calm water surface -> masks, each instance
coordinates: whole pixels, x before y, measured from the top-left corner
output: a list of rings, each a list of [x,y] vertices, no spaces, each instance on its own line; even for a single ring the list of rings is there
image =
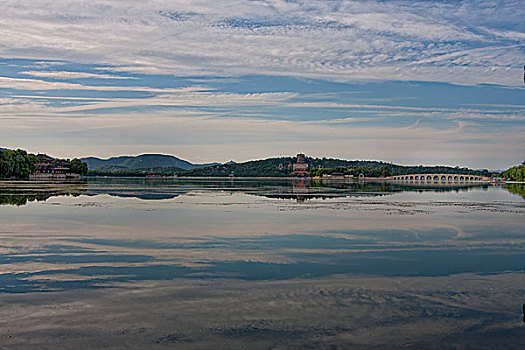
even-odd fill
[[[525,341],[522,307],[525,296],[525,205],[523,185],[515,184],[505,188],[490,186],[401,185],[374,183],[312,182],[305,180],[240,180],[116,179],[91,179],[81,184],[38,184],[27,182],[0,182],[0,347],[12,348],[103,347],[126,348],[401,348],[520,348]]]

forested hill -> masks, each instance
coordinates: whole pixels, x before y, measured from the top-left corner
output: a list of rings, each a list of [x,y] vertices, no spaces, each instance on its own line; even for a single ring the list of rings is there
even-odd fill
[[[284,176],[289,176],[293,172],[291,168],[296,159],[291,157],[284,157],[282,158],[271,158],[263,160],[259,160],[242,163],[227,163],[225,164],[189,170],[182,173],[179,175],[186,176],[229,176],[233,171],[234,176],[243,177],[269,176],[273,177]]]
[[[164,168],[176,168],[186,170],[202,167],[216,165],[219,163],[203,164],[194,164],[171,155],[155,154],[143,154],[138,156],[124,156],[114,157],[107,159],[103,159],[92,157],[82,158],[81,160],[87,163],[89,170],[104,171],[128,171],[133,170],[155,168],[155,169]]]
[[[486,176],[490,176],[490,172],[486,170],[479,171],[466,168],[439,166],[404,166],[378,161],[343,160],[339,159],[323,158],[314,158],[306,157],[310,169],[317,169],[322,168],[324,172],[334,172],[363,174],[366,176],[384,176],[410,174],[425,173],[447,173],[468,174]],[[296,157],[280,157],[251,161],[243,163],[238,163],[219,165],[190,170],[180,173],[181,176],[229,176],[232,174],[237,177],[251,177],[260,176],[265,177],[290,176],[293,170],[292,165],[296,162]]]
[[[154,154],[145,154],[137,157],[127,156],[102,159],[92,157],[81,159],[87,163],[91,175],[142,176],[150,174],[167,175],[217,177],[231,176],[242,177],[270,177],[291,176],[293,171],[293,165],[296,161],[296,157],[282,157],[251,161],[240,163],[229,162],[222,165],[218,163],[206,164],[194,164],[170,155]],[[324,174],[339,173],[357,175],[362,174],[368,177],[373,177],[423,173],[450,173],[486,176],[492,176],[488,170],[474,170],[466,168],[439,166],[404,166],[378,161],[343,160],[339,159],[306,157],[306,161],[309,165],[310,176],[318,176]],[[29,154],[23,150],[0,150],[0,178],[26,178],[34,172],[37,160],[35,155]],[[71,162],[72,172],[85,173],[85,165],[77,159],[63,161]],[[523,165],[508,170],[508,177],[522,179],[523,173]]]

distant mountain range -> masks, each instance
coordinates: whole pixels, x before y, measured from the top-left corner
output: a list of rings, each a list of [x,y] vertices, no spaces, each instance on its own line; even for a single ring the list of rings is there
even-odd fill
[[[159,154],[144,154],[137,156],[121,156],[104,159],[93,157],[87,157],[79,159],[87,164],[89,170],[87,175],[96,176],[166,176],[213,177],[281,177],[294,176],[294,163],[298,162],[297,157],[288,157],[270,158],[239,163],[231,161],[222,164],[217,162],[202,164],[195,164],[171,155]],[[367,177],[380,177],[394,175],[421,174],[468,174],[484,176],[491,176],[493,172],[483,169],[474,170],[465,167],[435,166],[405,166],[380,161],[360,160],[350,160],[327,158],[311,158],[303,155],[301,162],[306,162],[309,169],[309,175],[313,177],[329,174],[347,174],[356,176],[363,175]],[[0,147],[1,154],[17,153]],[[25,177],[21,175],[0,174],[0,177]],[[6,157],[0,154],[0,162]],[[10,168],[4,166],[4,170]]]
[[[177,168],[183,170],[188,170],[211,166],[220,165],[220,163],[198,164],[194,164],[171,155],[155,154],[143,154],[138,156],[124,156],[114,157],[107,159],[103,159],[95,157],[91,157],[81,158],[81,161],[86,162],[89,170],[104,171],[114,171],[133,170],[167,168]]]

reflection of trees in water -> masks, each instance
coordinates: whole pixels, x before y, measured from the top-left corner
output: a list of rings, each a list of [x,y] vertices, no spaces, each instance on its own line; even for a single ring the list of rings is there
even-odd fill
[[[33,201],[43,201],[55,196],[74,196],[83,195],[94,196],[103,194],[118,197],[128,197],[146,200],[153,200],[172,199],[180,195],[193,191],[222,190],[279,199],[293,199],[302,202],[313,199],[326,199],[356,195],[361,196],[382,196],[404,191],[427,192],[453,192],[468,191],[474,188],[488,188],[488,185],[438,186],[420,184],[416,186],[409,184],[404,184],[384,182],[371,182],[348,180],[327,179],[313,180],[303,178],[289,179],[176,179],[161,178],[157,179],[143,178],[98,178],[89,180],[84,184],[80,185],[18,182],[4,183],[0,188],[0,205],[23,205]],[[523,196],[525,187],[521,184],[511,184],[507,188],[510,192],[519,194]]]
[[[294,199],[298,201],[296,202],[302,203],[309,200],[318,199],[328,199],[346,197],[347,194],[307,194],[299,195],[301,194],[274,194],[256,193],[252,193],[254,194],[263,197],[274,199]],[[387,194],[375,193],[371,193],[369,194],[360,194],[360,196],[383,196]]]
[[[36,200],[38,201],[45,200],[50,197],[42,198],[37,197],[39,196],[17,195],[8,195],[0,194],[0,205],[12,205],[21,206],[27,204],[27,201],[32,202]]]
[[[245,178],[213,179],[184,178],[180,179],[167,178],[153,179],[116,179],[109,178],[93,180],[92,185],[110,185],[112,188],[90,188],[88,195],[106,194],[119,197],[133,197],[146,200],[171,199],[193,190],[224,190],[277,199],[295,199],[298,203],[313,199],[325,199],[341,197],[352,195],[367,196],[384,196],[394,192],[413,191],[420,192],[431,191],[436,192],[465,191],[481,187],[487,188],[487,185],[463,185],[433,186],[432,184],[415,186],[385,182],[371,182],[347,180],[312,180],[303,178],[285,179],[249,179]]]
[[[33,202],[35,201],[39,202],[44,201],[52,197],[61,196],[71,196],[76,197],[82,194],[79,192],[71,193],[61,192],[55,193],[51,192],[47,192],[44,194],[8,194],[0,193],[0,205],[13,205],[20,206],[25,205],[29,202]]]
[[[525,184],[519,183],[513,183],[509,184],[505,184],[503,187],[509,191],[511,193],[519,195],[523,198],[525,199]]]
[[[471,184],[467,185],[447,184],[427,184],[423,183],[405,184],[386,182],[372,182],[330,179],[331,180],[320,179],[322,180],[310,180],[310,188],[325,188],[344,189],[359,192],[382,192],[386,193],[393,192],[414,191],[419,192],[451,192],[468,191],[477,188],[487,189],[489,185],[485,184]]]
[[[292,189],[291,193],[286,188],[279,193],[254,192],[253,194],[263,196],[270,198],[287,199],[297,199],[298,203],[313,199],[324,199],[342,197],[355,195],[362,196],[384,196],[392,193],[409,191],[414,192],[466,192],[476,188],[488,188],[488,184],[478,185],[447,185],[435,186],[431,184],[426,184],[411,185],[383,182],[371,182],[333,179],[327,180],[323,179],[319,180],[313,180],[297,179],[290,182]]]
[[[200,189],[211,188],[229,188],[233,189],[248,188],[258,188],[272,186],[281,186],[290,187],[292,178],[261,179],[239,178],[190,178],[186,177],[182,178],[113,178],[109,177],[107,178],[98,177],[87,179],[89,185],[116,185],[120,186],[124,185],[135,186],[164,187],[187,187],[191,188],[195,187]]]
[[[75,183],[73,185],[65,183],[48,183],[26,182],[4,182],[0,184],[0,205],[13,205],[20,206],[25,205],[29,202],[37,201],[38,202],[45,201],[52,197],[65,196],[71,196],[76,197],[87,192],[86,187],[82,184]]]

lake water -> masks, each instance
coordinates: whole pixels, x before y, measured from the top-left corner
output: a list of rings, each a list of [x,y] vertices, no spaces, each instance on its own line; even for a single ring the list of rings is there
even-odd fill
[[[363,348],[521,348],[525,342],[525,328],[522,306],[525,301],[525,187],[517,184],[508,187],[407,184],[325,182],[302,180],[209,180],[104,178],[88,180],[81,184],[39,184],[28,182],[0,182],[0,348],[9,348],[219,348],[310,348],[314,349]]]

